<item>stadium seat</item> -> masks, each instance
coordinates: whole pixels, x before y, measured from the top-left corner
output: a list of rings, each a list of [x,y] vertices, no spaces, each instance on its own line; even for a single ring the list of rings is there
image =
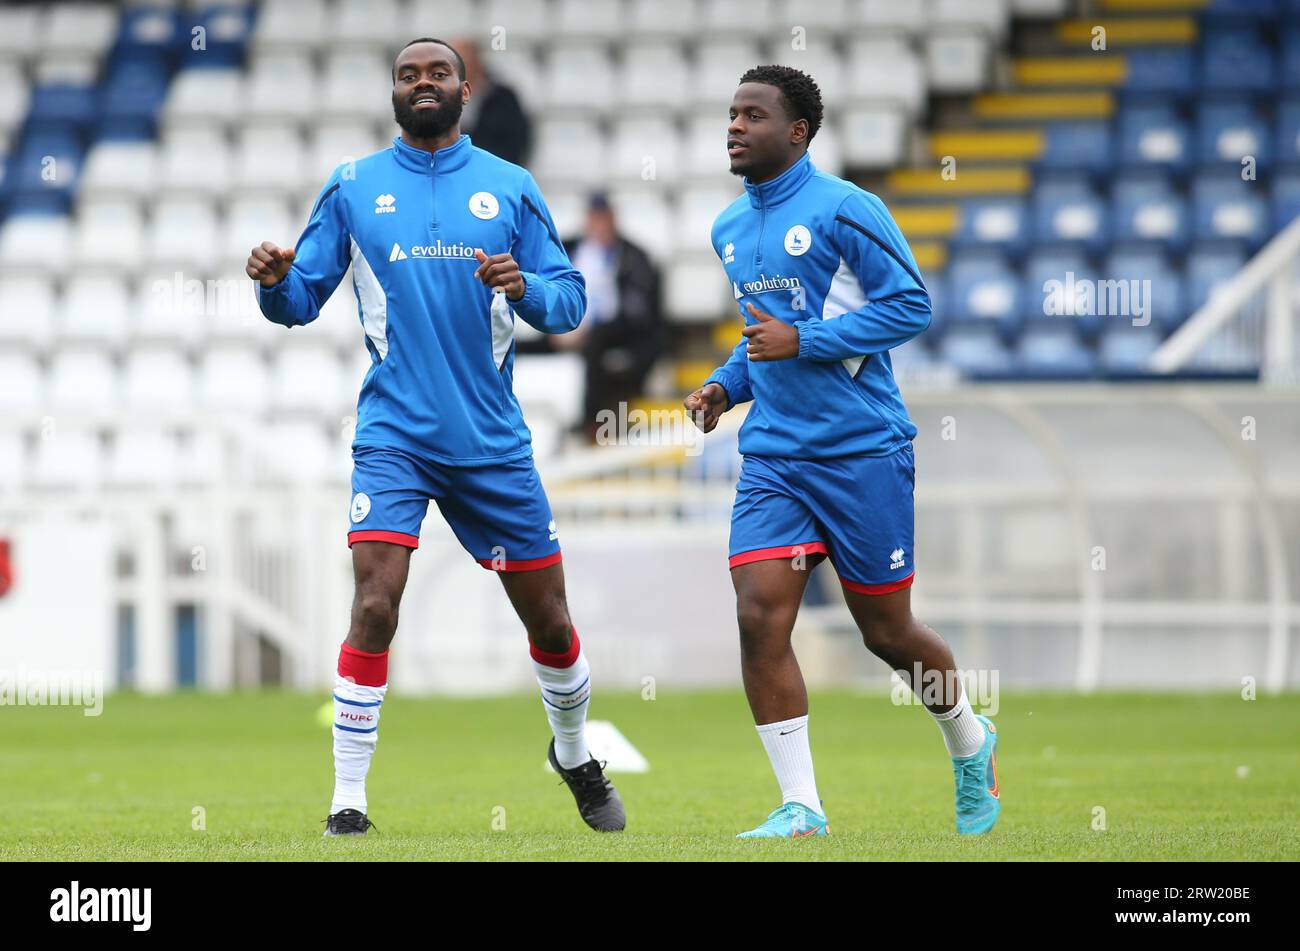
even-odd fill
[[[1191,160],[1191,137],[1187,124],[1170,106],[1132,106],[1123,108],[1118,118],[1120,163],[1132,167],[1156,167],[1181,172],[1187,168]]]
[[[1047,130],[1046,147],[1038,163],[1046,170],[1082,172],[1097,175],[1107,174],[1113,170],[1115,149],[1111,139],[1110,127],[1107,123],[1095,122],[1063,123],[1058,122],[1050,125]]]
[[[650,42],[641,41],[624,48],[621,67],[618,73],[618,98],[625,107],[652,109],[664,111],[676,108],[691,98],[688,84],[689,64],[679,44],[662,41]]]
[[[1145,327],[1135,327],[1129,321],[1119,321],[1106,324],[1098,344],[1098,354],[1101,367],[1108,375],[1115,377],[1127,377],[1144,373],[1148,369],[1150,359],[1161,343],[1161,335],[1156,325]]]
[[[932,90],[939,93],[972,93],[981,90],[988,83],[991,54],[991,44],[987,37],[977,32],[945,32],[926,35],[924,48],[927,83]]]
[[[992,36],[999,37],[1006,33],[1009,23],[1009,14],[1007,0],[930,0],[927,5],[929,22],[940,28],[946,27],[973,28],[982,30]]]
[[[1035,322],[1026,327],[1018,342],[1015,357],[1019,373],[1030,378],[1063,379],[1087,379],[1096,373],[1098,366],[1096,355],[1082,344],[1074,328],[1068,318],[1058,319],[1053,322]]]
[[[1061,180],[1039,185],[1034,194],[1033,218],[1035,242],[1054,243],[1080,247],[1091,253],[1099,252],[1110,237],[1106,207],[1095,192],[1084,183]]]
[[[729,174],[729,159],[726,152],[727,116],[724,110],[691,116],[687,123],[682,149],[683,168],[685,175],[691,178],[718,181]]]
[[[607,140],[595,122],[589,119],[548,119],[538,122],[538,135],[531,168],[539,179],[592,186],[604,184],[608,176]]]
[[[260,54],[253,60],[246,76],[245,92],[241,107],[244,118],[251,119],[294,121],[317,115],[322,91],[320,78],[313,67],[311,59],[303,52],[286,52]],[[364,82],[364,77],[359,77],[359,81]]]
[[[68,342],[97,343],[108,348],[116,348],[125,343],[128,332],[129,317],[128,290],[120,276],[107,274],[99,275],[77,274],[68,282],[61,302],[57,324],[60,345]]]
[[[120,12],[116,5],[71,2],[48,5],[39,23],[35,44],[40,56],[78,56],[97,61],[108,49],[118,33]]]
[[[11,7],[0,7],[0,58],[10,62],[20,62],[26,57],[35,56],[38,46],[38,33],[40,16],[43,12],[39,6],[33,4]]]
[[[1114,181],[1112,188],[1111,219],[1115,241],[1128,243],[1151,242],[1180,255],[1187,243],[1189,224],[1185,200],[1171,187],[1168,176],[1157,172],[1128,173]]]
[[[538,45],[549,39],[555,32],[553,12],[546,3],[520,3],[516,0],[488,0],[484,17],[475,22],[484,22],[504,28],[507,47],[514,44]]]
[[[1294,169],[1300,166],[1300,99],[1292,98],[1281,102],[1277,110],[1276,141],[1277,159],[1282,167]]]
[[[179,350],[154,346],[133,349],[126,355],[123,370],[123,407],[136,413],[145,412],[184,414],[192,408],[195,399],[193,370],[185,357]]]
[[[53,438],[37,439],[29,481],[37,489],[90,490],[101,484],[103,472],[103,457],[100,439],[94,432],[74,429],[69,426],[60,426]]]
[[[1279,176],[1274,183],[1272,195],[1273,201],[1273,227],[1275,231],[1281,231],[1300,216],[1300,174],[1290,173]]]
[[[270,404],[270,379],[265,362],[256,348],[224,344],[208,349],[202,354],[199,364],[197,389],[199,403],[205,410],[258,415],[268,411]]]
[[[153,192],[157,182],[157,149],[153,142],[132,142],[110,141],[97,143],[87,155],[79,190],[82,197],[125,195],[143,197]]]
[[[725,124],[732,95],[741,75],[760,61],[761,56],[757,43],[737,36],[702,41],[696,46],[690,88],[697,90],[716,90],[716,108],[712,110],[718,115],[718,121]]]
[[[1258,166],[1266,168],[1271,158],[1271,142],[1267,123],[1244,101],[1205,103],[1200,107],[1197,126],[1197,149],[1199,161],[1206,164],[1227,163],[1240,169],[1244,157],[1254,157]]]
[[[1008,333],[1018,321],[1021,288],[1016,276],[1001,255],[984,252],[970,252],[954,257],[947,270],[949,298],[950,327],[954,329],[958,323],[988,323]]]
[[[760,37],[769,36],[776,25],[774,19],[775,10],[772,0],[698,0],[696,16],[700,29],[707,34],[728,36],[745,35]]]
[[[1203,39],[1201,67],[1202,88],[1211,92],[1240,92],[1265,93],[1275,89],[1277,82],[1277,64],[1274,46],[1262,42],[1255,28],[1223,28],[1207,31]]]
[[[394,45],[394,37],[402,36],[409,31],[407,10],[395,0],[366,0],[365,4],[343,3],[335,6],[329,19],[324,37],[324,42],[335,50],[353,48],[388,50]],[[365,81],[361,75],[358,80]]]
[[[677,125],[665,116],[639,116],[616,120],[612,128],[610,174],[614,181],[625,183],[633,181],[655,182],[671,186],[681,177],[683,168]]]
[[[179,474],[179,450],[175,436],[168,432],[150,427],[120,431],[114,434],[108,454],[104,474],[105,483],[115,487],[157,487],[174,485]]]
[[[344,50],[330,55],[325,61],[321,82],[324,95],[322,114],[326,120],[348,120],[373,121],[390,116],[392,87],[391,70],[392,61],[387,54],[368,50]]]
[[[231,177],[230,150],[223,132],[218,128],[188,127],[168,130],[160,146],[158,190],[190,196],[200,195],[219,196],[230,187]]]
[[[140,266],[144,248],[144,224],[138,202],[131,197],[83,200],[77,210],[73,255],[78,269],[95,268],[111,268],[120,272],[132,272]]]
[[[665,312],[671,321],[686,323],[706,323],[714,321],[719,313],[725,312],[729,301],[734,301],[725,277],[714,260],[692,258],[673,262],[665,271]]]
[[[675,248],[674,217],[673,208],[661,189],[652,189],[631,187],[613,192],[611,198],[616,213],[619,232],[639,245],[654,259],[661,262],[670,259]]]
[[[965,376],[973,378],[1007,376],[1013,371],[1013,361],[996,327],[991,323],[966,323],[952,326],[944,335],[939,346],[939,355],[943,361],[954,366]]]
[[[1023,269],[1024,281],[1021,296],[1021,318],[1026,326],[1045,321],[1050,323],[1065,322],[1071,326],[1073,332],[1083,336],[1093,336],[1099,328],[1105,306],[1097,297],[1098,276],[1081,251],[1065,249],[1036,250],[1026,261]]]
[[[271,408],[278,413],[304,413],[342,410],[354,395],[343,385],[340,364],[333,350],[317,346],[296,345],[283,348],[274,356],[271,378]]]
[[[173,79],[168,89],[162,112],[163,121],[169,127],[201,125],[206,126],[215,123],[229,124],[242,116],[242,107],[245,84],[240,69],[187,69],[179,72]]]
[[[1195,247],[1188,256],[1186,267],[1186,301],[1189,314],[1193,313],[1206,303],[1215,291],[1236,276],[1245,263],[1245,256],[1241,251],[1215,244]]]
[[[732,188],[714,187],[692,187],[684,190],[679,194],[676,244],[683,252],[707,254],[708,265],[718,267],[711,235],[713,223],[725,208],[738,197],[739,185]]]
[[[1291,27],[1282,35],[1282,54],[1280,83],[1284,89],[1291,92],[1300,91],[1300,29]]]
[[[1141,295],[1143,313],[1139,315],[1136,301],[1130,300],[1132,315],[1139,323],[1159,329],[1158,337],[1171,331],[1185,320],[1189,312],[1180,274],[1170,267],[1165,254],[1149,245],[1116,248],[1107,258],[1102,275],[1103,280],[1127,282],[1130,295],[1136,293]],[[1107,321],[1105,326],[1110,326],[1115,321]],[[1133,324],[1131,320],[1119,323]]]
[[[323,0],[277,0],[264,6],[257,18],[252,39],[252,46],[257,53],[290,50],[314,49],[322,46],[333,15]]]
[[[209,273],[213,262],[212,252],[217,238],[217,219],[213,204],[200,198],[175,198],[163,198],[155,206],[146,241],[146,257],[151,267],[160,268],[176,267],[193,272],[186,277]]]
[[[1124,50],[1127,63],[1127,74],[1124,90],[1126,94],[1145,97],[1158,95],[1184,99],[1192,96],[1197,88],[1198,66],[1194,51],[1190,48],[1145,47]]]
[[[1218,239],[1243,241],[1250,250],[1258,248],[1265,240],[1271,222],[1262,186],[1254,182],[1245,182],[1238,175],[1207,173],[1196,178],[1193,187],[1193,233],[1197,240],[1213,240]]]
[[[625,26],[622,20],[623,4],[619,2],[593,4],[585,0],[553,0],[552,14],[560,35],[608,41],[621,33]]]
[[[230,203],[222,220],[224,236],[220,244],[222,258],[237,264],[240,273],[252,248],[268,239],[284,247],[294,244],[304,222],[294,220],[284,200],[270,195],[251,196],[241,195]]]
[[[106,353],[99,349],[65,348],[54,354],[50,366],[48,387],[51,404],[55,409],[92,413],[109,413],[115,409],[119,401],[120,387],[112,361]]]
[[[612,108],[615,77],[609,54],[603,46],[565,41],[548,48],[543,69],[542,83],[545,88],[548,115],[568,114],[589,118],[593,115],[606,113]]]
[[[53,283],[50,278],[38,275],[13,273],[0,280],[0,349],[7,350],[19,345],[29,348],[42,348],[52,336],[56,303]]]
[[[958,228],[953,240],[955,246],[961,248],[985,247],[1000,250],[1013,259],[1019,259],[1023,254],[1030,239],[1030,224],[1023,199],[1016,197],[967,200],[961,207]]]
[[[301,138],[294,129],[281,126],[255,126],[244,128],[234,151],[231,166],[231,187],[246,193],[264,192],[267,199],[275,201],[286,192],[298,187],[305,178],[305,159]]]
[[[45,387],[41,370],[33,355],[6,350],[0,352],[0,406],[5,407],[7,413],[33,413],[45,407]]]
[[[70,218],[62,215],[29,214],[10,214],[0,226],[0,267],[15,270],[29,270],[36,273],[61,274],[70,269],[72,256],[67,250],[72,246],[72,230]],[[51,249],[66,249],[61,253],[51,253]]]
[[[920,111],[927,92],[923,68],[919,58],[904,41],[899,39],[872,38],[854,40],[848,51],[849,72],[848,81],[852,99],[857,102],[887,102],[899,104],[910,114],[915,115]]]
[[[857,106],[845,109],[841,126],[844,132],[844,161],[849,167],[870,169],[890,168],[903,162],[906,152],[908,127],[905,115],[900,109],[887,106]]]

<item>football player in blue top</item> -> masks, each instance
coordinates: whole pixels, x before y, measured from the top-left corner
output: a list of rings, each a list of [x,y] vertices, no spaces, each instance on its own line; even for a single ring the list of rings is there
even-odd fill
[[[335,788],[325,834],[363,834],[370,826],[365,787],[388,681],[388,655],[411,557],[429,501],[433,499],[469,555],[498,574],[527,632],[533,663],[553,735],[547,758],[572,791],[583,819],[595,830],[618,831],[626,824],[620,797],[586,747],[585,726],[590,689],[589,667],[568,613],[557,528],[532,459],[531,437],[512,389],[515,317],[548,334],[576,329],[586,310],[585,281],[569,261],[536,183],[527,171],[475,147],[460,129],[461,111],[472,95],[461,56],[447,42],[425,37],[404,46],[394,62],[392,102],[400,133],[389,148],[338,168],[325,185],[296,247],[282,248],[269,241],[252,250],[247,265],[266,318],[291,328],[314,320],[350,265],[362,334],[372,361],[359,394],[348,538],[354,566],[355,593],[349,633],[341,647],[334,693]]]
[[[807,150],[824,117],[820,91],[811,77],[787,66],[759,66],[744,75],[731,103],[726,143],[732,173],[743,177],[744,194],[718,216],[711,238],[746,326],[732,356],[683,402],[705,433],[714,429],[721,414],[740,403],[752,403],[738,435],[743,461],[732,513],[730,563],[740,629],[743,680],[752,713],[783,794],[783,804],[743,838],[827,835],[829,825],[816,786],[808,736],[808,698],[790,641],[810,569],[829,556],[866,647],[907,680],[939,725],[955,771],[957,831],[982,834],[993,826],[1000,808],[994,758],[997,736],[992,722],[974,712],[959,681],[953,655],[943,640],[910,613],[910,587],[914,578],[913,525],[914,427],[894,381],[888,352],[926,330],[931,320],[931,300],[910,250],[883,203],[873,194],[814,167]]]

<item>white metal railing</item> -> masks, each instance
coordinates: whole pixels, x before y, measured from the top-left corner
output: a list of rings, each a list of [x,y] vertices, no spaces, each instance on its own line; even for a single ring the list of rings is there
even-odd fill
[[[1273,238],[1234,278],[1215,289],[1205,304],[1162,344],[1151,358],[1151,370],[1168,374],[1191,368],[1233,371],[1259,369],[1262,379],[1270,383],[1293,385],[1300,380],[1300,355],[1295,346],[1300,268],[1300,217]]]

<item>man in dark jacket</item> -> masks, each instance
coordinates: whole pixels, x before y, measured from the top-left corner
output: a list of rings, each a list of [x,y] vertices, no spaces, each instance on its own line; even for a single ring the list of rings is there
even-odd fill
[[[488,72],[484,65],[477,46],[470,40],[461,40],[455,44],[464,61],[467,79],[473,91],[472,99],[464,106],[461,122],[462,131],[471,136],[474,145],[517,165],[525,165],[531,146],[532,135],[530,119],[525,112],[515,91],[507,84]]]

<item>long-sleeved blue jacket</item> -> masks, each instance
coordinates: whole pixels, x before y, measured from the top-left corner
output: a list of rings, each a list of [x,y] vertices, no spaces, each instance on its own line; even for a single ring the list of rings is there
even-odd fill
[[[576,329],[586,310],[585,283],[564,250],[535,181],[527,171],[473,146],[465,134],[456,143],[433,154],[395,139],[392,147],[336,169],[322,190],[296,248],[293,265],[281,282],[258,291],[262,313],[272,321],[290,326],[312,322],[351,264],[361,326],[372,361],[361,387],[354,447],[398,448],[442,464],[472,466],[505,462],[531,455],[531,437],[512,389],[515,314],[542,332],[560,333]],[[522,300],[512,302],[475,279],[475,248],[489,255],[508,251],[519,264],[526,286]]]
[[[745,193],[723,211],[712,228],[712,242],[731,283],[737,306],[747,325],[756,322],[746,309],[748,303],[799,330],[799,355],[786,360],[750,362],[743,337],[727,362],[707,379],[726,389],[730,405],[754,401],[738,437],[741,453],[792,458],[826,458],[848,455],[886,455],[909,443],[916,434],[893,377],[888,351],[927,329],[931,318],[930,298],[907,243],[880,199],[855,185],[817,170],[806,154],[779,177],[759,185],[744,180]]]

